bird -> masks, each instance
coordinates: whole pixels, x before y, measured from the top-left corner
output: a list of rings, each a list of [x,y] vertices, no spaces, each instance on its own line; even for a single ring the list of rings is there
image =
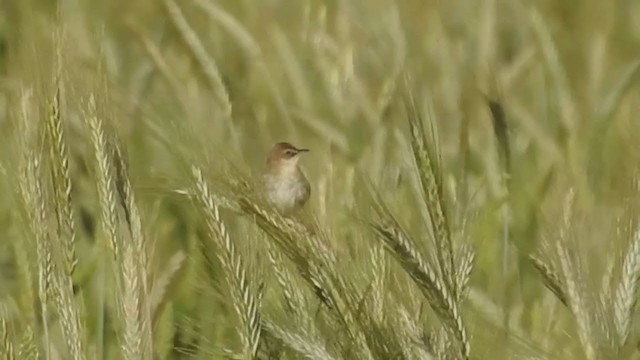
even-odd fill
[[[309,151],[309,149],[296,147],[287,142],[279,142],[274,145],[268,153],[266,161],[266,170],[262,177],[262,181],[264,192],[266,199],[276,210],[289,219],[301,211],[310,197],[311,191],[311,187],[309,182],[299,167],[298,163],[300,159],[300,155]],[[313,284],[314,291],[324,304],[333,309],[333,303],[327,291],[318,284]],[[317,232],[314,225],[303,222],[299,223],[293,222],[301,226],[303,231],[310,236],[317,236]],[[300,269],[301,273],[305,273],[307,271]]]
[[[296,147],[287,142],[277,142],[267,154],[266,163],[266,169],[262,177],[262,186],[266,200],[278,211],[284,215],[290,215],[301,210],[304,206],[310,197],[311,191],[311,187],[309,182],[299,167],[298,164],[301,154],[309,152],[309,149]]]

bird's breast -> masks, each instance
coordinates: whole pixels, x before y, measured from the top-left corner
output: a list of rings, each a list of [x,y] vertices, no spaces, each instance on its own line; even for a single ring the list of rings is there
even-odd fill
[[[295,210],[303,206],[309,198],[310,192],[310,186],[306,178],[301,173],[294,176],[284,176],[276,174],[270,174],[265,176],[264,183],[267,200],[273,205],[281,211],[288,212]]]

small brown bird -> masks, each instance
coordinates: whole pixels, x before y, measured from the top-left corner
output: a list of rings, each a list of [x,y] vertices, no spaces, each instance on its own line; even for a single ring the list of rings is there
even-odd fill
[[[281,142],[275,144],[269,152],[267,158],[267,169],[262,179],[265,198],[283,215],[290,215],[302,209],[310,196],[311,189],[308,181],[298,166],[299,159],[301,154],[310,150],[306,149],[299,149],[286,142]],[[326,291],[318,285],[314,285],[314,289],[317,295],[328,307],[332,308],[333,304]],[[297,223],[305,229],[309,235],[315,236],[316,231],[314,226],[304,223]]]
[[[298,166],[298,162],[302,153],[310,151],[307,149],[299,149],[286,142],[281,142],[275,144],[269,152],[267,158],[267,168],[262,180],[265,197],[277,210],[286,215],[290,214],[303,208],[310,196],[311,189],[308,181]]]

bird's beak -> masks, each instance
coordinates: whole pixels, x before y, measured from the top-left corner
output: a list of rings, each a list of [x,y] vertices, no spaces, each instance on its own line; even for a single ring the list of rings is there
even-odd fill
[[[311,150],[304,148],[302,149],[298,149],[298,153],[308,152]]]

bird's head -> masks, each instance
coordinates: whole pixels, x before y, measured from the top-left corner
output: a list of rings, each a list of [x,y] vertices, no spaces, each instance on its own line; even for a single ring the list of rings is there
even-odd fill
[[[295,170],[301,154],[310,150],[306,149],[299,149],[287,142],[280,142],[275,144],[269,152],[267,158],[267,165],[270,171],[284,172],[294,170]]]

